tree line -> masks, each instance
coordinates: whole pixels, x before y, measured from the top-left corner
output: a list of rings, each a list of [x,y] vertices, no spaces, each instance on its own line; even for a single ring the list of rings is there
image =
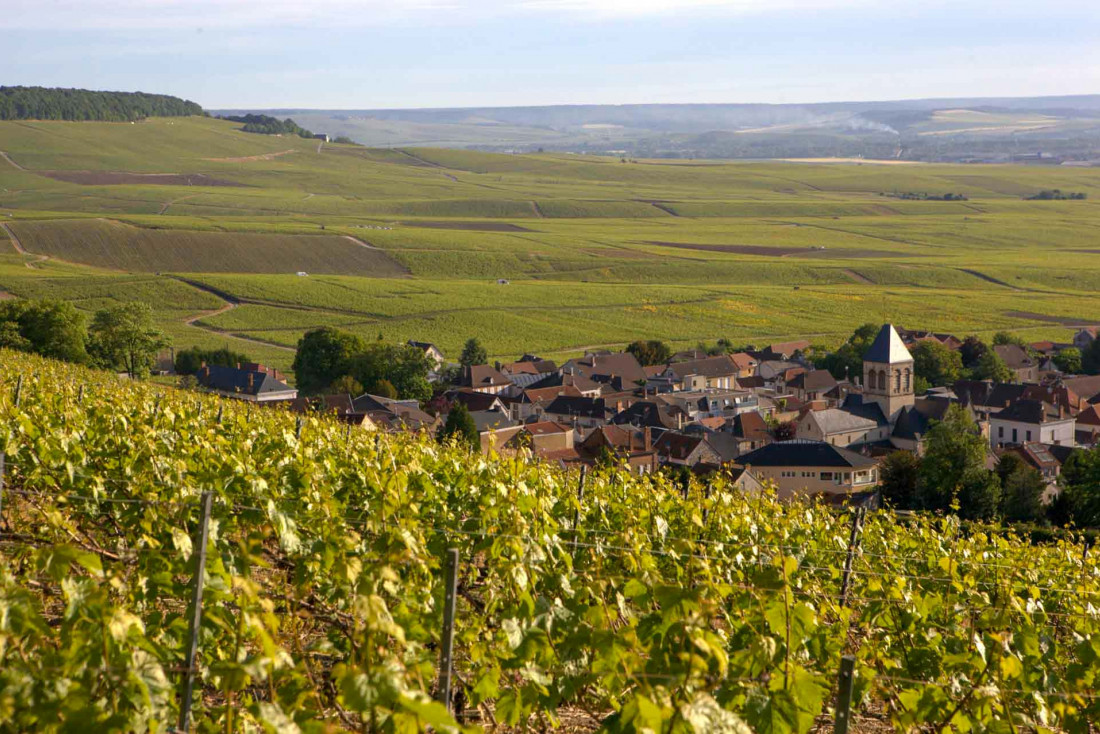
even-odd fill
[[[154,324],[151,308],[146,303],[134,302],[121,304],[96,311],[90,319],[69,302],[44,300],[12,300],[0,303],[0,347],[38,354],[42,356],[117,372],[125,372],[132,377],[146,377],[154,364],[157,352],[168,345],[168,339]]]
[[[205,114],[201,106],[193,102],[172,96],[139,92],[112,92],[75,89],[14,86],[0,86],[0,120],[19,120],[26,119],[49,120],[126,122],[139,120],[149,117],[173,117]]]
[[[218,118],[243,124],[242,131],[252,133],[274,135],[295,135],[305,138],[312,138],[314,133],[301,127],[290,118],[283,120],[267,115],[255,114],[248,114],[237,116],[226,116]]]

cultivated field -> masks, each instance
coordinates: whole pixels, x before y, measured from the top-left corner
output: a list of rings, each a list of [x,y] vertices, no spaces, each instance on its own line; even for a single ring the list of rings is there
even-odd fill
[[[882,165],[613,159],[574,155],[495,155],[459,150],[379,150],[239,132],[230,122],[193,118],[129,124],[0,122],[0,222],[11,228],[25,254],[19,254],[0,226],[0,290],[20,296],[50,294],[90,308],[95,298],[141,298],[152,303],[178,346],[231,342],[286,368],[298,336],[313,325],[337,325],[373,338],[433,340],[452,356],[468,336],[479,336],[494,357],[513,357],[526,349],[558,357],[640,338],[661,338],[683,347],[724,337],[740,342],[804,336],[834,344],[861,322],[890,318],[903,325],[981,334],[1005,328],[1030,336],[1065,339],[1074,323],[1100,321],[1100,169],[1041,166]],[[1086,201],[1026,201],[1045,188],[1086,193]],[[964,194],[965,202],[898,199],[905,194],[940,196]],[[119,271],[141,274],[141,288],[133,287]]]

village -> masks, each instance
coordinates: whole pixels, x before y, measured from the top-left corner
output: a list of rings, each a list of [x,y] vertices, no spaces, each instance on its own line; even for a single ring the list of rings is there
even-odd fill
[[[960,350],[965,343],[953,335],[901,329],[884,323],[862,356],[862,373],[838,379],[827,369],[816,369],[806,355],[812,347],[808,341],[792,341],[734,353],[710,354],[696,349],[677,353],[662,363],[644,366],[632,352],[595,351],[559,364],[529,354],[512,363],[476,364],[459,368],[456,379],[427,410],[420,402],[369,394],[331,394],[302,398],[277,372],[257,364],[203,368],[197,376],[201,388],[229,397],[285,407],[301,413],[323,412],[362,429],[438,433],[455,406],[462,406],[474,421],[482,452],[527,450],[540,459],[566,467],[612,461],[644,474],[665,467],[702,476],[723,470],[745,491],[759,491],[765,482],[776,487],[781,498],[807,494],[834,501],[875,496],[884,458],[901,450],[921,457],[930,428],[955,404],[966,411],[985,441],[990,470],[1010,452],[1040,473],[1046,484],[1045,503],[1057,495],[1061,466],[1076,447],[1095,447],[1100,439],[1100,377],[1061,373],[1051,357],[1069,346],[1084,351],[1099,336],[1095,326],[1079,330],[1072,345],[1045,342],[991,346],[1012,376],[1004,381],[962,379],[918,393],[913,353],[922,342],[934,342],[949,350]],[[432,344],[413,341],[408,346],[422,351],[439,375],[447,368],[446,356]]]

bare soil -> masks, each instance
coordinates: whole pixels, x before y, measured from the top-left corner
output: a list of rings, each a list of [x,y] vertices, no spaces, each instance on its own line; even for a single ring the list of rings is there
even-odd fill
[[[1006,316],[1026,319],[1061,325],[1069,327],[1079,327],[1090,326],[1096,321],[1080,318],[1062,317],[1052,316],[1024,311],[1010,311],[1005,313]]]
[[[507,232],[529,232],[534,231],[521,226],[505,222],[483,221],[455,221],[433,220],[423,220],[419,221],[398,222],[404,226],[441,229],[449,229],[471,231]]]
[[[190,174],[160,173],[148,174],[125,172],[91,171],[36,171],[41,175],[56,180],[83,185],[126,185],[130,184],[149,185],[241,187],[245,184],[210,177],[203,174]]]
[[[845,248],[834,248],[822,250],[816,250],[806,247],[776,247],[753,245],[683,243],[662,241],[644,241],[645,244],[682,249],[783,258],[791,257],[800,258],[839,258],[848,259],[857,258],[862,259],[904,257],[917,257],[921,256],[902,252]]]

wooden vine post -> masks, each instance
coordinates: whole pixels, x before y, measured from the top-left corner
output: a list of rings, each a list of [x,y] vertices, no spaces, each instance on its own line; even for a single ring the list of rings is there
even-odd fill
[[[201,518],[195,545],[197,552],[192,588],[192,597],[190,609],[190,626],[188,644],[185,655],[184,676],[180,699],[180,710],[178,731],[185,732],[189,731],[196,667],[195,669],[202,615],[202,604],[203,586],[209,535],[209,522],[211,513],[213,494],[208,491],[202,494],[200,503],[201,511]]]
[[[865,512],[865,508],[860,507],[853,515],[852,519],[848,549],[843,572],[840,594],[840,606],[844,607],[848,606],[848,594],[850,589],[852,569],[855,554],[859,547],[861,538],[860,532]]]
[[[851,706],[853,694],[855,660],[854,656],[842,656],[838,684],[838,690],[835,717],[834,734],[847,734],[849,727],[851,715]]]
[[[452,713],[452,686],[454,629],[459,557],[459,550],[451,547],[446,553],[444,592],[444,604],[439,673],[436,698]]]

